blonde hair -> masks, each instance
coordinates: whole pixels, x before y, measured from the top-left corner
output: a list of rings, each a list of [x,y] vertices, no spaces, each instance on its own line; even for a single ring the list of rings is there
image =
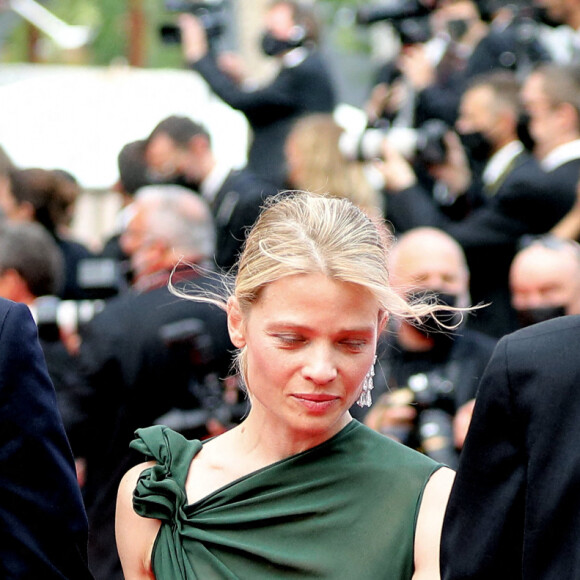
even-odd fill
[[[300,118],[294,125],[288,137],[295,146],[295,150],[300,157],[300,168],[298,174],[294,176],[293,188],[300,190],[306,190],[317,193],[327,193],[334,197],[344,198],[348,199],[369,213],[380,215],[382,205],[380,196],[367,179],[362,163],[346,159],[339,147],[340,138],[345,130],[336,122],[331,114],[312,114]]]
[[[222,279],[226,296],[207,295],[196,292],[184,294],[173,288],[174,293],[195,300],[209,302],[226,309],[228,298],[233,295],[237,300],[241,312],[246,315],[267,285],[290,275],[321,273],[335,280],[356,284],[368,290],[377,299],[381,312],[417,320],[427,314],[441,309],[433,303],[417,302],[409,304],[390,287],[387,265],[387,254],[392,241],[392,236],[382,221],[371,217],[350,201],[301,191],[282,193],[269,199],[247,238],[238,263],[237,273],[234,280],[223,275]],[[237,366],[245,380],[246,374],[246,353],[242,348],[237,355]]]

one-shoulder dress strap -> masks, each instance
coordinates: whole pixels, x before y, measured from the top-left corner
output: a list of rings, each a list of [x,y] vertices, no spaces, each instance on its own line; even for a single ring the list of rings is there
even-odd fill
[[[135,431],[137,438],[131,442],[130,447],[142,453],[149,459],[156,460],[156,465],[146,469],[140,476],[133,494],[133,507],[139,515],[164,521],[174,521],[177,512],[186,505],[187,501],[185,486],[187,476],[192,459],[198,453],[202,446],[201,442],[188,440],[180,434],[164,426],[153,426]]]

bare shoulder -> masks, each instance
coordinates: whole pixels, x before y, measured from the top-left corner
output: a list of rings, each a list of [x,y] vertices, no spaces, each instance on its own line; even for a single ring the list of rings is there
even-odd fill
[[[425,488],[422,505],[424,503],[428,496],[432,496],[437,501],[444,498],[447,499],[451,490],[452,485],[453,485],[456,473],[451,469],[446,467],[442,467],[435,472],[430,478]]]
[[[439,571],[439,556],[441,532],[445,512],[449,496],[455,477],[455,472],[445,467],[437,470],[431,477],[426,485],[421,503],[417,522],[415,540],[415,567],[414,580],[436,580],[440,578]]]
[[[151,568],[151,553],[153,545],[161,524],[159,520],[140,516],[133,510],[133,492],[140,476],[144,470],[154,465],[156,462],[146,462],[131,468],[123,477],[118,490],[116,513],[115,531],[117,546],[123,569],[124,576],[128,580],[146,580],[154,578]]]
[[[131,495],[135,487],[140,476],[146,469],[156,465],[156,461],[147,461],[139,464],[128,470],[123,477],[119,486],[119,493],[128,491]]]

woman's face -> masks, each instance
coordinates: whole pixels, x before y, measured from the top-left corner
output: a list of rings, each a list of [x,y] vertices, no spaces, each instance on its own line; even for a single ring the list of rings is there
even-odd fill
[[[230,333],[234,344],[247,350],[247,385],[252,401],[252,414],[269,433],[306,448],[320,443],[336,434],[349,420],[348,410],[360,395],[363,381],[373,362],[377,338],[384,324],[377,299],[366,289],[358,285],[333,280],[322,274],[303,274],[289,276],[268,285],[245,317],[240,311],[234,298],[230,301],[229,310]]]

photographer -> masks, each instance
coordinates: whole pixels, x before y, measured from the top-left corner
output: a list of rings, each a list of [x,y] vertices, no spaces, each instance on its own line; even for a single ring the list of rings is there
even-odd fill
[[[485,335],[466,329],[464,324],[452,330],[438,329],[436,323],[430,319],[418,324],[407,321],[397,322],[393,332],[385,334],[379,346],[375,378],[375,403],[364,418],[365,423],[376,430],[399,439],[406,444],[420,449],[433,457],[454,467],[467,429],[470,413],[478,382],[491,355],[495,341]],[[457,243],[446,234],[433,228],[418,228],[403,235],[391,251],[390,269],[393,286],[407,298],[427,292],[432,293],[437,300],[451,307],[469,307],[469,275],[463,253]],[[457,314],[451,311],[440,318],[445,324],[454,325]]]
[[[232,77],[223,67],[223,62],[208,50],[207,33],[200,19],[192,14],[181,14],[180,21],[183,53],[188,64],[204,78],[216,94],[232,107],[241,111],[246,116],[253,131],[253,139],[248,155],[248,166],[253,172],[280,187],[284,183],[285,171],[283,151],[284,142],[293,122],[301,115],[314,112],[332,112],[335,105],[335,92],[328,69],[317,49],[319,32],[315,17],[310,8],[292,0],[275,0],[269,6],[264,18],[265,28],[262,40],[262,50],[266,55],[276,58],[280,64],[280,71],[270,84],[254,91],[248,91],[240,86],[238,76]]]
[[[389,9],[360,9],[358,21],[363,24],[369,24],[386,18],[387,13],[401,38],[402,51],[394,61],[386,64],[379,73],[367,106],[372,121],[390,120],[416,127],[428,119],[439,118],[452,125],[457,118],[460,98],[468,82],[477,75],[494,70],[511,70],[522,76],[529,72],[534,63],[549,60],[549,55],[537,39],[536,24],[525,14],[526,4],[517,0],[506,6],[491,0],[476,3],[470,0],[417,0],[413,2],[397,2]],[[416,11],[412,17],[402,17],[412,14],[413,5]]]
[[[509,267],[521,235],[546,233],[573,206],[575,191],[566,189],[555,171],[568,171],[574,167],[563,167],[546,174],[525,150],[518,138],[518,122],[520,115],[518,84],[510,72],[501,72],[476,78],[462,97],[459,120],[456,127],[465,146],[464,151],[456,135],[450,134],[447,161],[431,170],[437,178],[446,182],[451,190],[458,193],[468,188],[471,176],[467,160],[479,159],[485,162],[482,179],[485,184],[478,197],[483,203],[459,221],[452,221],[442,213],[429,192],[419,187],[408,163],[391,147],[385,154],[385,162],[377,165],[385,177],[388,197],[388,216],[399,232],[425,224],[444,230],[457,240],[465,251],[472,276],[471,292],[474,303],[491,303],[490,307],[480,312],[474,323],[479,330],[498,337],[517,328],[517,321],[510,305],[508,278]],[[553,135],[564,135],[555,125]],[[563,122],[558,116],[550,122]]]
[[[91,532],[89,540],[89,561],[96,580],[116,580],[122,578],[114,540],[114,513],[117,488],[122,474],[136,458],[129,453],[128,445],[136,428],[154,423],[157,418],[187,399],[192,375],[200,380],[213,373],[225,378],[232,359],[224,312],[208,304],[176,299],[168,287],[169,279],[180,291],[190,285],[214,293],[216,284],[209,270],[215,242],[214,224],[207,204],[190,190],[176,185],[158,185],[141,188],[132,205],[132,216],[121,238],[122,249],[130,256],[134,279],[132,289],[106,302],[105,308],[83,329],[80,355],[81,369],[91,391],[88,401],[90,444],[87,454],[87,476],[85,499]],[[176,353],[161,332],[165,326],[194,318],[207,330],[203,364],[191,360],[190,351]]]

